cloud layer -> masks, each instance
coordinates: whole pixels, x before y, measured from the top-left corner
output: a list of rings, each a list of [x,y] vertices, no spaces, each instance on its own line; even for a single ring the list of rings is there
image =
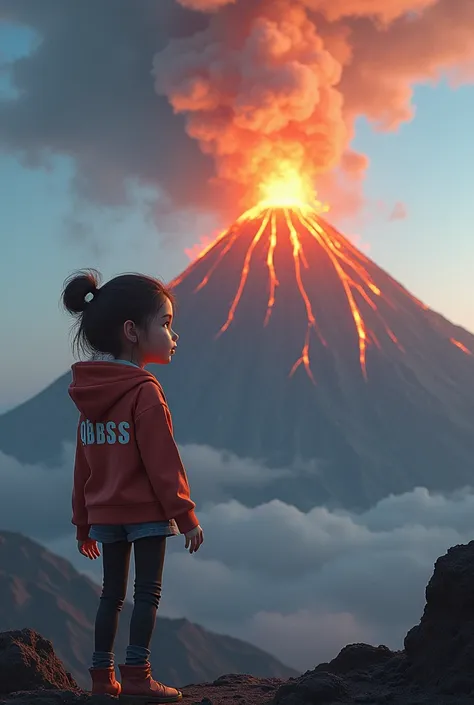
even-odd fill
[[[474,529],[474,494],[466,489],[450,496],[434,495],[420,488],[399,497],[388,497],[362,515],[316,507],[306,514],[271,497],[271,470],[198,445],[181,448],[205,533],[205,544],[195,557],[185,553],[183,537],[169,539],[162,607],[163,616],[185,616],[209,628],[251,641],[302,671],[334,656],[345,643],[364,641],[400,648],[405,632],[418,621],[424,605],[424,587],[433,571],[433,562],[452,545],[470,540]],[[64,466],[54,469],[20,465],[17,461],[0,454],[0,528],[18,531],[37,539],[73,562],[75,566],[100,582],[100,562],[90,563],[77,554],[70,518],[72,448],[65,449]],[[266,486],[269,502],[251,509],[231,499],[232,490],[244,482]]]

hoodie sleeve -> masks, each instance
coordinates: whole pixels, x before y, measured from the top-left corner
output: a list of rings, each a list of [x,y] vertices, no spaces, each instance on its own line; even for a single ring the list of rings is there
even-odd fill
[[[72,524],[76,526],[76,536],[77,540],[87,540],[89,536],[90,525],[88,523],[88,517],[85,502],[84,486],[90,475],[90,470],[80,438],[78,438],[76,449],[74,472],[74,478],[72,498],[72,507],[73,511]]]
[[[163,508],[167,519],[175,519],[181,533],[187,533],[198,525],[198,520],[194,512],[195,504],[190,497],[190,491],[186,473],[173,437],[171,417],[167,408],[160,402],[140,413],[135,421],[136,440],[143,463],[155,494]]]

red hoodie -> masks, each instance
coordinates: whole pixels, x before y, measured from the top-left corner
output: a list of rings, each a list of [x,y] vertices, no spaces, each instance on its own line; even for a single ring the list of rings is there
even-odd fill
[[[72,522],[77,528],[77,540],[87,539],[91,524],[120,524],[175,520],[181,533],[186,533],[199,524],[194,512],[195,504],[191,499],[187,477],[174,439],[170,412],[161,386],[152,374],[138,367],[114,362],[86,362],[72,365],[73,380],[69,388],[69,393],[80,413],[74,473],[73,506]]]

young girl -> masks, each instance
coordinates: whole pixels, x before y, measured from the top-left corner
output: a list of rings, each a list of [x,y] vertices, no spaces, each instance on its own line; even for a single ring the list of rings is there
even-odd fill
[[[155,681],[151,676],[149,647],[160,600],[166,537],[182,533],[186,536],[185,548],[191,553],[198,550],[203,541],[203,533],[195,514],[185,470],[173,437],[171,417],[162,388],[153,375],[143,368],[150,363],[169,364],[177,348],[178,335],[172,330],[173,300],[171,293],[156,279],[140,275],[121,275],[99,287],[99,274],[93,270],[79,272],[66,281],[62,297],[65,308],[76,317],[75,350],[91,355],[91,361],[77,363],[72,366],[73,379],[68,392],[80,411],[74,473],[72,522],[77,528],[78,549],[86,558],[95,559],[100,555],[97,542],[103,545],[103,588],[95,624],[95,649],[90,670],[93,693],[118,696],[129,703],[150,702],[174,702],[182,698],[182,692]],[[113,649],[119,614],[125,600],[132,543],[135,560],[134,604],[125,664],[120,665],[121,685],[115,678]]]

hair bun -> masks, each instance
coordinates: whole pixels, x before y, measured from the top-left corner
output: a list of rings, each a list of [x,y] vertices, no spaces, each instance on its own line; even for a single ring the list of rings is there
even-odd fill
[[[88,270],[81,270],[73,274],[65,281],[62,296],[63,306],[72,314],[78,314],[84,312],[93,297],[97,294],[100,284],[100,273],[92,268]]]

